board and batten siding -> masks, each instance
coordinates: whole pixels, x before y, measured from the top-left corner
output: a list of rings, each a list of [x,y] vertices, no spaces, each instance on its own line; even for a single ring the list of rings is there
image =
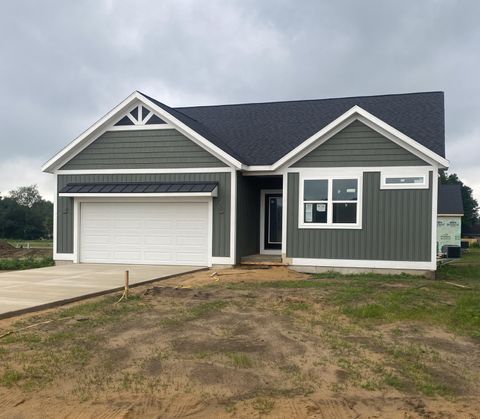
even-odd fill
[[[331,259],[411,261],[431,261],[432,195],[432,177],[430,173],[430,189],[392,190],[380,190],[380,172],[365,172],[363,176],[362,229],[298,229],[299,207],[299,173],[288,173],[288,211],[287,256],[291,258],[308,258]]]
[[[221,173],[185,173],[163,174],[104,174],[58,175],[58,191],[68,183],[85,182],[166,182],[191,181],[218,181],[218,196],[213,199],[213,257],[230,257],[230,225],[231,185],[230,172]],[[73,198],[57,197],[57,253],[73,253]]]
[[[338,167],[347,166],[354,167],[377,166],[425,166],[427,163],[374,130],[359,121],[355,121],[322,144],[291,166],[294,167]]]
[[[174,129],[163,129],[159,130],[142,130],[108,131],[104,133],[82,151],[60,168],[63,170],[110,169],[168,168],[215,167],[225,167],[224,163],[204,149]]]

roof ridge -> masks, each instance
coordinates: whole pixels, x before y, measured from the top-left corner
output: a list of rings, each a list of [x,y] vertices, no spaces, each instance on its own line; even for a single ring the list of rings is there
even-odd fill
[[[335,100],[350,99],[359,99],[381,97],[403,96],[416,95],[432,94],[436,93],[440,93],[444,94],[445,91],[437,90],[435,91],[409,92],[405,93],[396,93],[384,94],[370,95],[352,96],[334,97],[315,99],[305,99],[289,100],[277,101],[255,102],[233,103],[210,105],[183,106],[171,108],[179,111],[183,109],[204,108],[224,107],[243,106],[255,105],[272,104],[293,103],[297,103],[314,102]]]

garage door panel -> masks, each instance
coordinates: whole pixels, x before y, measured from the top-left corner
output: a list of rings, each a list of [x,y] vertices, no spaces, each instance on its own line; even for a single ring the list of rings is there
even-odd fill
[[[81,262],[106,263],[159,264],[190,264],[204,266],[208,265],[208,203],[135,203],[81,203],[80,238],[80,258]]]

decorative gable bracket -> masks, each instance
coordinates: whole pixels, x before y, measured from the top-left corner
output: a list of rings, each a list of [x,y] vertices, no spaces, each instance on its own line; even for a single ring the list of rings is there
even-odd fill
[[[138,104],[126,114],[117,121],[113,126],[116,127],[130,127],[137,126],[162,125],[167,125],[167,123],[152,111],[148,108],[142,105],[143,104]]]

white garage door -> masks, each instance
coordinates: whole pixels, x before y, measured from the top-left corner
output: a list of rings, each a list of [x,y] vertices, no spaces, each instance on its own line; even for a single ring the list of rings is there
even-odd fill
[[[171,265],[193,265],[208,266],[208,203],[183,203],[81,203],[80,230],[80,261],[88,263],[166,264]]]

